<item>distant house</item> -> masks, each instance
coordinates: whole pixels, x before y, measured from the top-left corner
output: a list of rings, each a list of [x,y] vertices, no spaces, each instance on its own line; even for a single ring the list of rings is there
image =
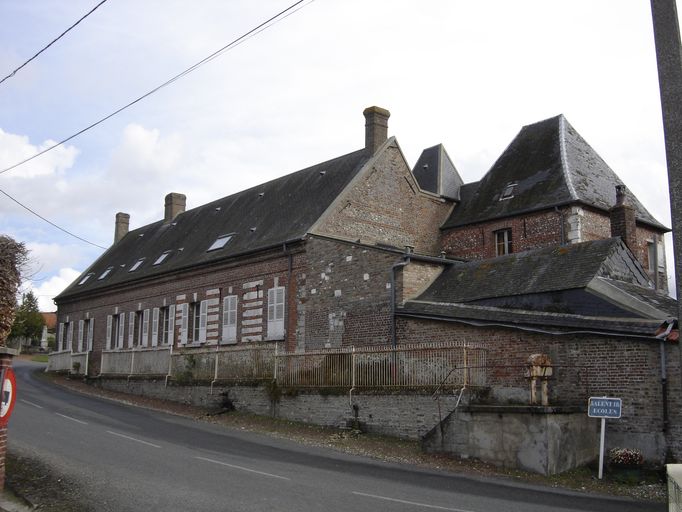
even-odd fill
[[[636,439],[651,457],[661,458],[667,449],[681,455],[679,394],[665,405],[660,395],[658,326],[676,313],[676,303],[668,297],[663,234],[669,230],[654,218],[562,116],[525,126],[480,182],[465,184],[443,146],[426,149],[411,170],[395,137],[387,137],[388,111],[374,106],[365,110],[364,148],[186,211],[184,194],[167,194],[163,220],[129,231],[129,215],[117,213],[114,244],[58,297],[58,350],[87,354],[87,372],[97,376],[102,352],[172,347],[186,352],[208,346],[280,342],[291,352],[364,345],[413,343],[467,339],[486,344],[490,366],[524,365],[530,353],[548,353],[558,366],[590,368],[591,389],[598,393],[620,392],[626,399],[628,424],[613,430],[624,439]],[[500,400],[513,400],[528,388],[525,380],[501,370],[489,372],[494,395]],[[568,379],[554,388],[554,399],[570,398],[575,390]]]

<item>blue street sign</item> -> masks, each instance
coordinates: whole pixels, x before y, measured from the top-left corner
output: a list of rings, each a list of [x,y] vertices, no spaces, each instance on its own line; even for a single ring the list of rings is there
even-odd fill
[[[622,400],[619,398],[597,397],[590,397],[588,404],[588,416],[598,418],[621,418]]]

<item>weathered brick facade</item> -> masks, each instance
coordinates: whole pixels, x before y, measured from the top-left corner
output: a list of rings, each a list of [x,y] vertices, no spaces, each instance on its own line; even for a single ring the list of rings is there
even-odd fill
[[[682,459],[682,432],[679,346],[667,346],[670,424],[664,432],[661,393],[659,344],[653,340],[592,334],[547,334],[503,327],[473,327],[459,323],[394,316],[394,307],[421,295],[453,260],[496,258],[499,242],[495,234],[505,230],[511,253],[610,238],[614,227],[607,212],[577,202],[440,230],[457,205],[454,201],[420,189],[395,139],[384,140],[386,110],[372,110],[383,122],[368,132],[368,149],[338,158],[349,165],[346,169],[337,160],[337,173],[349,178],[316,215],[294,239],[273,237],[263,248],[213,260],[212,248],[195,250],[202,253],[192,265],[131,280],[71,292],[58,300],[59,348],[75,350],[82,341],[81,320],[94,327],[87,374],[98,376],[103,351],[155,345],[191,349],[206,346],[282,341],[289,352],[378,344],[465,341],[484,344],[488,351],[488,400],[495,403],[526,401],[528,384],[522,373],[529,354],[547,353],[555,364],[551,400],[557,403],[584,404],[588,395],[615,395],[624,398],[624,419],[609,423],[609,442],[642,448],[650,459],[663,460],[667,453]],[[665,251],[651,251],[662,242],[661,229],[631,222],[627,226],[629,248],[649,274],[657,274],[659,290],[668,291],[664,263],[649,258]],[[329,418],[347,417],[348,411],[338,412],[335,405],[311,398],[297,402],[291,417],[306,416],[306,407],[329,408],[322,413]],[[308,177],[300,183],[328,180],[317,190],[320,195],[336,184],[324,164],[293,174]],[[427,419],[391,425],[391,429],[415,435],[432,427],[433,413]],[[269,233],[276,218],[267,225],[249,227],[224,237]],[[301,220],[284,193],[275,213],[294,211],[291,224]],[[171,211],[158,232],[171,231],[172,221],[189,213]],[[274,188],[269,193],[253,193],[245,204],[277,196],[281,191]],[[121,245],[131,241],[125,224],[116,229]],[[378,408],[389,407],[383,398],[374,402],[370,394],[362,399]],[[209,205],[212,216],[231,206],[227,200],[219,206]],[[171,330],[165,333],[162,318],[169,314]],[[135,269],[128,267],[117,274],[126,276]],[[626,249],[631,269],[637,266]],[[414,399],[422,407],[422,396]],[[102,278],[92,277],[90,285]]]
[[[493,220],[472,225],[444,230],[441,237],[442,250],[446,252],[448,257],[471,259],[484,259],[496,257],[495,232],[510,228],[512,252],[521,252],[551,246],[557,246],[563,243],[577,243],[608,238],[612,236],[612,229],[610,216],[604,212],[584,207],[573,206],[558,209],[535,212],[513,217]],[[630,249],[648,272],[652,280],[657,276],[657,287],[663,294],[668,292],[664,241],[662,233],[644,224],[637,223],[630,241]],[[655,264],[650,259],[650,244],[658,245],[658,272],[653,271]]]
[[[529,395],[529,383],[524,375],[528,356],[537,353],[549,354],[556,368],[550,382],[550,403],[556,405],[585,405],[589,396],[615,396],[623,399],[623,415],[621,419],[607,422],[607,440],[610,447],[625,446],[642,449],[647,459],[660,462],[670,455],[678,460],[682,459],[682,438],[679,433],[682,420],[682,396],[679,377],[680,373],[679,344],[666,344],[666,366],[668,378],[668,412],[671,424],[664,432],[662,394],[660,344],[656,340],[586,334],[568,334],[560,336],[499,327],[477,327],[445,322],[401,318],[398,322],[398,335],[401,343],[422,342],[465,341],[484,345],[487,350],[488,377],[491,388],[497,388],[491,399],[496,402],[527,403]]]

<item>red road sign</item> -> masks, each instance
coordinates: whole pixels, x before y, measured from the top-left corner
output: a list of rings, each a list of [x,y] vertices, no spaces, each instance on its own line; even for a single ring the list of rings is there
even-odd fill
[[[16,380],[14,372],[12,368],[5,368],[2,372],[2,383],[0,389],[0,426],[3,426],[7,424],[12,413],[16,400]]]

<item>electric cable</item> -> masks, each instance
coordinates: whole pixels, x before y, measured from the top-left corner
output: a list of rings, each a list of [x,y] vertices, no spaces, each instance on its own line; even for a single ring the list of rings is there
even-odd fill
[[[99,248],[106,250],[107,248],[92,242],[77,235],[61,227],[53,222],[49,220],[30,208],[19,201],[6,192],[0,188],[0,193],[1,193],[20,206],[39,218],[61,231],[79,240]]]
[[[69,32],[91,14],[98,8],[108,0],[102,0],[98,4],[62,33],[48,44],[42,49],[0,81],[0,85],[1,84],[10,78],[16,75],[16,73],[36,58]]]
[[[0,171],[0,175],[24,164],[60,146],[111,118],[116,115],[169,85],[200,67],[244,42],[248,39],[271,27],[314,1],[310,0],[304,5],[294,10],[298,5],[303,4],[307,0],[299,0],[277,14],[271,17],[211,54],[163,83],[108,115],[80,130],[72,135],[37,153],[30,157]]]

